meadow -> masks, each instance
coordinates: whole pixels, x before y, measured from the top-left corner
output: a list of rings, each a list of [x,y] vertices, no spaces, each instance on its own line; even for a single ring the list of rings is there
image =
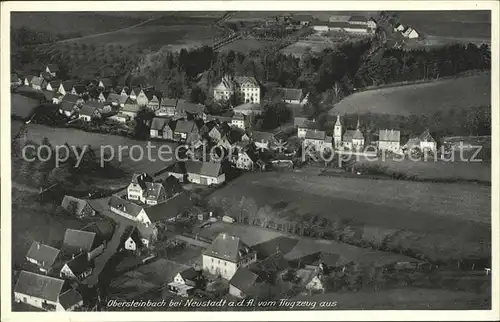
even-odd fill
[[[484,72],[473,75],[414,84],[397,86],[363,91],[351,95],[345,98],[335,105],[330,111],[331,115],[355,113],[361,114],[366,112],[406,116],[413,115],[431,115],[438,111],[444,112],[453,109],[457,109],[468,108],[476,106],[487,106],[491,104],[491,76],[489,72]]]
[[[17,118],[22,119],[27,119],[31,116],[35,109],[39,105],[39,101],[35,99],[18,94],[11,94],[11,115]]]
[[[468,184],[445,184],[399,181],[361,179],[304,175],[300,173],[253,173],[241,177],[213,193],[210,198],[214,204],[218,205],[234,216],[239,216],[239,209],[243,197],[255,204],[257,209],[266,209],[270,220],[277,220],[283,218],[296,222],[302,218],[317,216],[333,220],[341,220],[355,230],[360,239],[380,245],[386,237],[397,234],[399,242],[407,248],[435,259],[484,255],[481,243],[488,243],[491,232],[490,224],[491,220],[490,208],[491,196],[491,187]]]
[[[37,124],[30,124],[27,128],[26,135],[26,139],[39,143],[46,137],[53,146],[59,145],[63,145],[67,143],[71,146],[79,146],[90,145],[99,158],[104,151],[105,156],[110,159],[112,149],[115,153],[110,163],[118,166],[125,171],[141,173],[143,172],[154,173],[172,164],[175,157],[174,152],[177,145],[173,143],[161,142],[151,142],[151,158],[148,158],[147,142],[135,140],[125,137],[113,135],[87,132],[80,130],[68,128],[53,128],[48,126]],[[169,162],[160,160],[158,152],[161,146],[170,146],[172,151],[172,155],[162,154],[164,160],[171,156],[172,160]],[[100,148],[103,146],[110,146],[111,148]],[[122,148],[120,157],[119,147]],[[143,151],[143,157],[141,158],[141,151]],[[163,151],[169,151],[166,147]],[[132,149],[132,155],[129,153]]]

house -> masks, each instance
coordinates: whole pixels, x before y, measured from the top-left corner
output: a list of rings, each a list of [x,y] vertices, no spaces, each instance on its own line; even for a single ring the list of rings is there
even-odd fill
[[[334,128],[334,133],[333,137],[334,145],[335,149],[354,150],[360,150],[364,147],[365,141],[364,137],[360,129],[360,122],[358,118],[356,130],[346,130],[345,133],[342,133],[342,128],[343,128],[341,120],[339,115],[337,115],[337,119]]]
[[[12,73],[11,76],[11,86],[19,86],[23,84],[23,82],[16,73]]]
[[[328,24],[327,22],[328,30],[329,31],[346,32],[352,34],[365,34],[369,32],[368,28],[366,24],[360,24],[348,22],[347,23],[343,22],[329,22]]]
[[[232,77],[227,75],[224,75],[221,81],[214,89],[214,99],[218,101],[223,100],[228,100],[234,95],[245,103],[260,103],[260,87],[257,81],[254,77],[240,76],[236,76]]]
[[[370,18],[367,23],[368,28],[371,30],[375,30],[377,28],[377,24],[374,18]]]
[[[46,83],[48,83],[53,80],[53,76],[50,73],[43,71],[40,73],[40,77],[44,79]]]
[[[110,116],[106,119],[111,120],[120,123],[125,123],[129,121],[130,121],[131,117],[128,115],[121,113],[117,113],[117,114]]]
[[[133,174],[131,182],[127,188],[127,198],[130,200],[138,200],[142,199],[144,194],[147,189],[146,183],[151,183],[153,182],[153,178],[146,173],[141,173],[143,174]]]
[[[309,131],[313,131],[318,129],[318,125],[315,121],[305,120],[298,125],[297,130],[297,137],[302,139],[305,138],[307,132]]]
[[[247,297],[252,289],[259,283],[263,282],[262,278],[257,274],[253,272],[249,269],[244,267],[237,270],[235,274],[232,277],[229,282],[229,294],[238,298],[243,298]]]
[[[59,80],[54,80],[47,83],[46,90],[49,91],[53,92],[58,91],[60,86],[61,86],[61,81]]]
[[[328,145],[328,140],[325,131],[315,130],[308,130],[304,138],[304,146],[306,146],[313,147],[316,151],[320,151],[327,147]],[[331,140],[330,138],[330,142],[331,144]]]
[[[247,128],[247,123],[245,115],[241,114],[236,114],[232,117],[231,122],[231,126],[237,127],[243,130],[246,130]]]
[[[60,272],[60,277],[65,279],[82,281],[86,278],[92,274],[93,268],[93,264],[91,260],[89,260],[87,253],[83,252],[76,256],[73,255],[72,259],[65,263]]]
[[[423,133],[416,137],[410,138],[406,144],[402,147],[403,151],[407,151],[410,152],[416,149],[423,151],[435,153],[437,150],[437,143],[430,133],[429,128],[423,132]]]
[[[394,32],[402,32],[404,31],[406,27],[403,25],[399,23],[398,22],[395,26],[394,24],[393,30],[394,28]]]
[[[156,111],[159,109],[160,105],[160,100],[156,94],[152,91],[146,91],[146,95],[148,100],[147,106],[150,110],[155,111]]]
[[[178,273],[177,274],[174,278],[173,282],[178,284],[189,285],[187,286],[199,287],[202,285],[203,281],[203,277],[202,272],[200,269],[196,269],[192,267],[190,267]]]
[[[160,103],[159,109],[154,113],[158,116],[173,116],[175,115],[178,102],[178,100],[176,99],[163,98]]]
[[[197,119],[201,119],[205,121],[206,121],[207,117],[206,113],[205,112],[205,107],[204,105],[187,102],[183,100],[178,100],[177,103],[175,111],[175,116],[178,118],[187,118],[188,120]]]
[[[419,36],[418,32],[414,29],[410,27],[408,27],[404,32],[403,30],[402,34],[405,38],[414,39],[419,37]]]
[[[49,311],[73,311],[82,306],[83,306],[83,300],[81,296],[78,292],[67,285],[64,280],[48,276],[33,273],[25,271],[21,271],[18,279],[14,288],[14,301],[18,303],[24,303],[42,310]]]
[[[124,249],[129,250],[127,251],[137,252],[141,250],[142,249],[150,247],[152,245],[152,241],[151,236],[146,237],[141,235],[138,229],[133,229],[130,235],[125,241],[124,244]]]
[[[276,139],[273,134],[268,132],[252,131],[251,135],[251,139],[257,149],[261,150],[265,150],[274,149],[277,147],[278,143]]]
[[[256,252],[249,247],[238,237],[224,233],[220,233],[208,248],[205,249],[202,254],[203,269],[214,275],[218,275],[230,281],[237,271],[239,269],[248,266],[257,260]]]
[[[329,30],[329,25],[328,27],[329,22],[317,20],[310,22],[310,25],[313,29],[314,30],[318,32],[328,32]]]
[[[143,107],[147,106],[148,102],[149,104],[149,99],[144,90],[140,88],[135,88],[131,93],[130,98],[136,97],[135,99],[138,105],[138,106]]]
[[[100,103],[105,103],[107,99],[107,95],[110,93],[106,92],[98,91],[97,89],[93,89],[89,91],[88,95],[91,101],[96,101]]]
[[[60,94],[65,95],[69,93],[72,91],[74,84],[75,86],[74,81],[63,81],[60,85],[58,91]]]
[[[136,204],[130,201],[121,198],[115,195],[110,198],[109,204],[110,210],[115,213],[136,222],[140,222],[146,225],[152,224],[148,217],[143,207]]]
[[[128,98],[130,94],[131,90],[129,88],[125,86],[126,87],[121,88],[121,90],[119,92],[120,95],[125,97]]]
[[[192,207],[193,207],[193,203],[189,196],[185,192],[180,192],[171,197],[165,201],[149,207],[145,208],[146,215],[151,223],[163,222],[167,221],[168,222],[175,221],[180,214]]]
[[[64,96],[58,93],[56,93],[52,98],[52,103],[55,104],[61,104],[63,100]]]
[[[222,136],[222,135],[219,129],[219,125],[217,121],[212,120],[205,123],[200,130],[200,133],[203,138],[209,138],[215,142],[215,143],[219,142]]]
[[[49,73],[52,77],[56,77],[58,72],[59,72],[59,67],[57,65],[53,64],[48,64],[45,69],[45,72]]]
[[[34,76],[33,75],[29,75],[25,77],[24,80],[24,85],[26,86],[30,86],[31,88],[31,82]]]
[[[278,97],[283,100],[283,102],[290,104],[302,104],[302,105],[306,103],[306,101],[304,101],[303,93],[302,89],[284,88],[276,88],[272,91],[272,95],[271,99]]]
[[[44,89],[46,85],[46,81],[41,77],[35,76],[33,76],[31,80],[31,87],[36,90],[40,90]]]
[[[239,151],[238,154],[235,164],[237,169],[246,170],[253,170],[256,163],[258,159],[256,155],[253,153],[249,151]]]
[[[159,117],[154,117],[151,123],[150,130],[150,137],[153,138],[164,138],[163,136],[164,128],[169,125],[168,124],[171,120],[171,118]]]
[[[294,15],[291,17],[291,21],[296,24],[298,24],[302,26],[308,26],[310,22],[314,19],[312,15],[302,15],[298,14],[300,15]]]
[[[262,113],[262,108],[260,104],[261,103],[244,103],[242,104],[237,106],[233,108],[233,111],[238,114],[242,114],[247,116],[258,115]]]
[[[87,93],[88,93],[86,86],[81,84],[77,84],[76,86],[75,84],[71,90],[71,94],[79,96],[81,96]]]
[[[69,118],[71,118],[78,113],[78,108],[74,104],[67,102],[66,102],[63,100],[60,107],[59,108],[59,113]]]
[[[192,121],[182,120],[178,120],[176,124],[175,128],[173,132],[173,139],[179,142],[194,143],[199,140],[199,131],[197,125]]]
[[[110,104],[115,107],[118,107],[123,108],[125,103],[126,102],[128,97],[119,94],[113,93],[109,93],[109,94],[105,102]]]
[[[351,16],[348,21],[349,24],[366,25],[368,24],[368,19],[364,16]]]
[[[89,204],[86,200],[80,199],[72,196],[66,195],[63,199],[61,206],[63,208],[71,214],[77,216],[75,217],[81,218],[91,216],[95,216],[96,212]]]
[[[386,129],[384,130],[379,130],[378,149],[382,151],[400,152],[400,131],[391,129],[391,130]]]
[[[96,233],[80,230],[70,229],[66,229],[63,242],[62,252],[66,255],[76,255],[84,252],[89,253],[96,245]]]
[[[140,108],[136,101],[135,101],[129,97],[125,102],[123,107],[120,112],[123,114],[127,115],[133,120],[136,116]]]
[[[79,110],[79,119],[89,122],[93,119],[97,118],[101,118],[101,110],[104,106],[100,103],[91,101],[91,102],[84,103],[82,107]]]
[[[305,280],[303,280],[303,284],[305,285],[306,290],[310,291],[311,292],[323,291],[324,293],[324,286],[321,280],[321,274],[319,270],[309,270],[309,273]]]
[[[76,95],[70,94],[68,94],[64,96],[62,100],[64,102],[66,102],[78,107],[81,107],[85,102],[83,98]]]
[[[185,164],[186,166],[187,179],[191,182],[204,185],[219,184],[223,183],[225,180],[225,175],[222,171],[221,164],[218,162],[207,162],[187,160]]]
[[[127,188],[128,199],[141,201],[143,203],[149,205],[155,205],[164,201],[169,197],[163,184],[158,182],[153,182],[151,177],[145,173],[141,174],[134,174],[131,182]]]
[[[26,260],[31,263],[37,266],[41,272],[48,273],[50,272],[55,262],[59,255],[59,250],[50,246],[41,243],[35,240],[31,245],[31,246],[26,256]]]
[[[103,90],[106,90],[112,88],[112,81],[108,78],[104,78],[100,80],[97,86]]]
[[[346,15],[331,15],[333,16],[329,16],[329,22],[348,22],[351,17],[352,16]]]

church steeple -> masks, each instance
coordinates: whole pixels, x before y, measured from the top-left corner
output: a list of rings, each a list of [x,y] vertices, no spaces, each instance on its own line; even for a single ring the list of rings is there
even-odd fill
[[[360,121],[358,116],[357,125],[356,129],[359,130],[360,128]]]
[[[341,125],[340,116],[341,115],[337,114],[337,119],[335,125]]]

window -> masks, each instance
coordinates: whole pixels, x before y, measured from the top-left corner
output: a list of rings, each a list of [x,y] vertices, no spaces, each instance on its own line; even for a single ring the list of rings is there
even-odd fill
[[[224,266],[227,266],[227,262],[224,262]]]
[[[220,260],[218,260],[218,264],[220,264]]]
[[[214,258],[212,258],[212,262],[214,262]]]

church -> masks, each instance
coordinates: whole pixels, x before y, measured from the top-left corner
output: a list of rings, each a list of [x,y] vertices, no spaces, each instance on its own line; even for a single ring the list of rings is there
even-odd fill
[[[356,130],[346,130],[343,134],[343,129],[340,117],[341,116],[337,115],[337,119],[334,128],[334,145],[336,150],[340,150],[359,151],[363,149],[365,142],[363,134],[360,130],[360,122],[358,117],[358,120]]]

